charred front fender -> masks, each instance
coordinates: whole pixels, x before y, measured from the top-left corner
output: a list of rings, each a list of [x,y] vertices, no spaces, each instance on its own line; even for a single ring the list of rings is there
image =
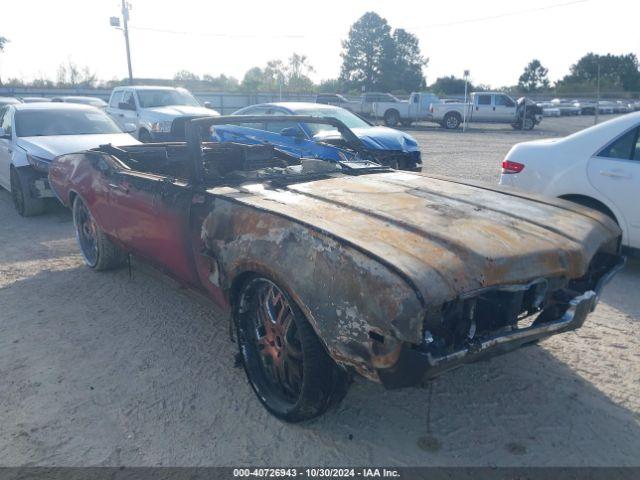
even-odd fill
[[[354,367],[366,377],[378,380],[376,370],[396,364],[403,343],[420,344],[423,326],[424,308],[418,294],[403,277],[378,259],[343,241],[312,227],[278,214],[236,202],[232,199],[217,197],[212,204],[212,210],[203,223],[202,238],[209,255],[216,259],[219,271],[215,279],[230,297],[237,280],[246,273],[253,272],[269,277],[286,290],[304,312],[331,356],[340,363]]]

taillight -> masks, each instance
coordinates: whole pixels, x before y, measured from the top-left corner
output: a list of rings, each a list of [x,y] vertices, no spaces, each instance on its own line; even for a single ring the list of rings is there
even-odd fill
[[[430,113],[434,113],[434,108],[433,104],[430,104],[430,105],[429,109]]]
[[[502,173],[505,174],[513,174],[520,173],[525,167],[525,165],[520,163],[507,160],[502,161]]]

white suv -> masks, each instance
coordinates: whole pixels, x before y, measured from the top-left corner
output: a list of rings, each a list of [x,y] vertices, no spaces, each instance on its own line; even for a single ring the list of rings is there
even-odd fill
[[[145,142],[180,141],[184,140],[184,128],[186,120],[200,116],[217,116],[220,114],[209,107],[207,102],[203,107],[188,90],[180,88],[153,86],[129,86],[125,87],[117,87],[112,91],[106,111],[121,127],[130,123],[136,126],[135,134],[140,141]]]

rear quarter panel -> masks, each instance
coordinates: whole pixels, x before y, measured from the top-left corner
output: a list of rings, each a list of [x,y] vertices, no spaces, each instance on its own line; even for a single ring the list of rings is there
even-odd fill
[[[71,208],[76,195],[80,196],[88,207],[96,221],[107,234],[113,235],[113,229],[108,222],[109,194],[108,179],[102,171],[112,166],[112,161],[108,155],[95,152],[81,152],[56,157],[52,163],[49,172],[49,182],[58,199],[67,207]]]

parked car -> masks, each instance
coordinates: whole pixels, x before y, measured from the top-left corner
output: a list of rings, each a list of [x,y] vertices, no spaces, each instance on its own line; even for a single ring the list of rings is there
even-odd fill
[[[106,111],[118,124],[133,123],[136,127],[135,133],[138,139],[145,143],[157,141],[175,141],[184,140],[184,130],[186,121],[198,116],[216,116],[220,114],[211,108],[207,101],[203,107],[198,101],[188,90],[181,88],[150,86],[128,86],[126,87],[117,87],[112,91]]]
[[[30,97],[21,97],[20,100],[24,103],[33,103],[46,102],[50,102],[52,98],[42,97],[28,96]]]
[[[336,162],[288,156],[271,145],[201,142],[202,134],[237,119],[208,117],[188,121],[186,143],[150,144],[116,148],[106,145],[92,151],[58,157],[49,171],[50,182],[60,199],[72,209],[79,246],[86,264],[97,271],[121,266],[127,251],[144,257],[189,286],[208,293],[215,302],[230,313],[231,326],[248,379],[262,405],[285,421],[301,421],[320,415],[345,395],[351,375],[358,374],[391,388],[406,387],[470,361],[511,350],[549,336],[580,327],[596,305],[603,286],[624,263],[618,252],[621,231],[609,217],[567,202],[503,191],[497,186],[395,171],[364,160]],[[327,123],[350,139],[349,129],[336,118],[282,117],[281,122]],[[274,121],[265,115],[244,118],[257,123]]]
[[[631,113],[596,125],[563,138],[531,141],[515,145],[506,156],[502,166],[501,184],[516,187],[522,190],[565,199],[597,210],[613,219],[623,230],[623,246],[640,250],[640,208],[638,204],[640,197],[640,143],[638,139],[640,128],[640,113]]]
[[[543,117],[561,117],[561,112],[559,108],[549,102],[541,102],[536,105],[542,110]]]
[[[219,141],[241,141],[247,143],[260,143],[269,142],[299,157],[313,157],[336,161],[355,155],[398,169],[414,171],[420,171],[422,167],[421,151],[417,141],[407,133],[384,127],[371,125],[369,122],[342,108],[311,103],[283,102],[254,105],[239,110],[233,115],[301,115],[317,117],[335,117],[347,126],[359,143],[346,145],[341,142],[339,133],[332,125],[320,124],[269,122],[257,124],[222,127],[217,128]]]
[[[51,162],[55,156],[97,147],[102,144],[130,145],[138,142],[130,135],[124,132],[103,112],[93,107],[74,104],[48,103],[19,103],[0,107],[0,185],[11,193],[15,208],[21,216],[30,216],[42,213],[45,206],[45,199],[54,196],[48,185],[47,174]]]
[[[374,104],[379,103],[399,103],[402,101],[390,93],[368,92],[361,95],[359,99],[355,101],[350,101],[349,103],[341,105],[342,107],[355,113],[366,117],[370,117],[374,115],[373,108]]]
[[[431,118],[430,106],[434,103],[439,103],[439,97],[431,92],[412,92],[408,101],[378,102],[374,103],[372,109],[372,115],[376,118],[382,118],[386,126],[391,127],[395,127],[401,124],[404,126],[409,126],[414,122],[427,120]]]
[[[542,108],[537,106],[534,102],[525,98],[515,100],[506,94],[498,92],[473,92],[469,103],[431,103],[429,120],[440,123],[443,128],[452,129],[457,129],[464,121],[471,122],[502,123],[509,123],[513,128],[530,130],[541,122],[543,113]]]
[[[75,103],[81,104],[90,105],[97,108],[104,109],[106,108],[107,104],[104,100],[96,97],[84,96],[58,96],[50,98],[52,102]]]
[[[0,96],[0,107],[11,104],[18,104],[23,102],[19,99],[14,97]]]
[[[610,101],[599,101],[598,104],[598,110],[600,114],[614,114],[616,110],[615,110],[617,106],[614,102]]]
[[[338,106],[343,107],[350,104],[352,102],[342,95],[338,94],[318,94],[315,99],[315,103],[330,105]]]
[[[550,104],[554,106],[559,109],[561,116],[575,116],[580,115],[581,111],[580,105],[575,101],[556,98],[550,101]]]

